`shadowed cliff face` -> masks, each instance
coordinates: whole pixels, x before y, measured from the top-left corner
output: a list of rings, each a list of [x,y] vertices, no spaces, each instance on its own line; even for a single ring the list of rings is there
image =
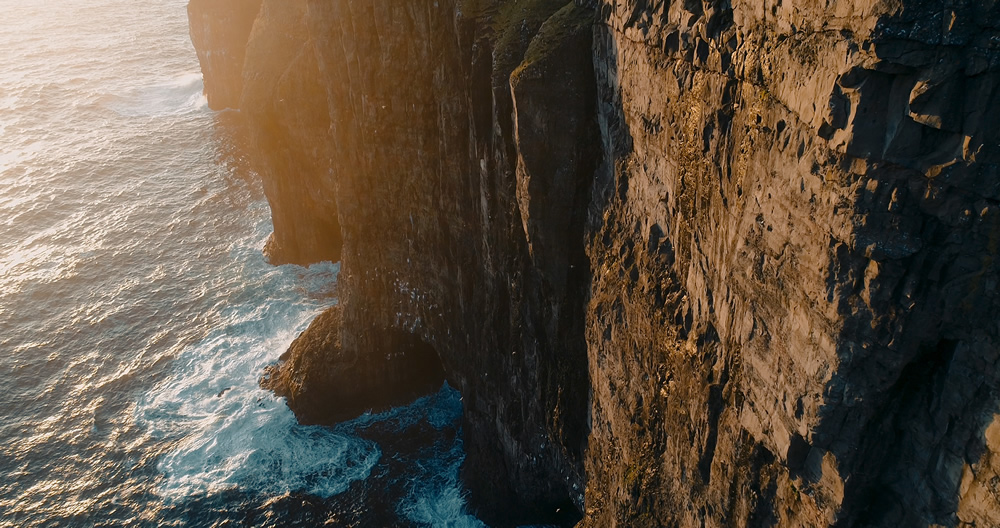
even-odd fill
[[[437,354],[447,378],[465,396],[466,480],[483,518],[501,524],[548,521],[596,526],[978,526],[1000,524],[998,402],[997,250],[1000,237],[998,104],[1000,96],[1000,9],[985,1],[948,5],[930,2],[716,2],[487,0],[385,1],[310,0],[287,3],[265,1],[249,47],[242,104],[265,151],[282,153],[263,171],[275,216],[276,246],[317,248],[287,258],[308,262],[324,250],[342,257],[340,321],[326,333],[339,338],[338,353],[387,357],[404,342],[424,343]],[[289,380],[302,379],[338,359],[318,353],[283,366]],[[323,342],[320,326],[306,342]],[[365,366],[397,372],[393,364]]]
[[[586,365],[582,326],[587,269],[583,249],[582,223],[570,221],[586,203],[595,153],[591,61],[578,59],[570,68],[539,68],[538,77],[549,75],[566,83],[565,99],[525,86],[523,98],[536,106],[515,118],[509,78],[541,24],[567,2],[530,2],[507,13],[486,5],[461,12],[453,3],[316,1],[309,4],[310,22],[329,96],[344,247],[340,284],[344,314],[343,346],[380,351],[392,346],[385,338],[391,328],[414,333],[438,351],[450,383],[463,393],[467,480],[483,518],[502,523],[569,518],[582,506],[582,459],[586,436]],[[556,275],[548,276],[533,265],[519,208],[518,181],[518,154],[515,119],[527,135],[550,131],[553,144],[564,145],[558,166],[534,166],[526,160],[521,175],[564,187],[569,205],[557,218],[542,218],[536,225],[551,239],[538,248]],[[590,28],[585,25],[578,39],[552,52],[589,57]],[[518,19],[510,28],[493,27],[490,17]]]

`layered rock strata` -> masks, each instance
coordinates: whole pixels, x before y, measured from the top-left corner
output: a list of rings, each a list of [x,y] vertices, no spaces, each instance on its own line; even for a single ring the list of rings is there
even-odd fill
[[[604,479],[587,501],[605,522],[654,517],[661,521],[797,525],[896,526],[955,525],[962,466],[978,464],[983,448],[983,430],[996,410],[995,388],[996,328],[989,315],[996,303],[993,237],[997,141],[980,116],[991,113],[997,76],[981,64],[997,20],[969,10],[949,12],[953,25],[936,24],[919,34],[911,22],[939,16],[930,5],[827,7],[809,4],[720,7],[676,5],[653,15],[645,3],[626,2],[604,8],[596,45],[605,151],[612,154],[602,190],[604,219],[597,233],[630,249],[621,252],[608,243],[591,245],[593,268],[614,270],[594,281],[589,342],[595,394],[589,475]],[[601,455],[630,462],[614,472],[600,466]],[[633,421],[672,424],[631,431]]]
[[[466,481],[482,518],[500,525],[543,521],[590,526],[983,526],[1000,524],[998,402],[997,250],[1000,238],[1000,105],[1000,8],[989,2],[702,2],[493,0],[264,2],[247,50],[242,104],[262,151],[279,151],[284,161],[263,172],[274,212],[276,245],[315,247],[288,259],[308,263],[324,250],[342,258],[341,303],[302,343],[336,339],[337,347],[294,345],[282,369],[290,404],[303,418],[341,398],[340,354],[371,359],[367,371],[397,372],[391,350],[422,365],[437,365],[465,399]],[[315,393],[296,389],[313,376]]]

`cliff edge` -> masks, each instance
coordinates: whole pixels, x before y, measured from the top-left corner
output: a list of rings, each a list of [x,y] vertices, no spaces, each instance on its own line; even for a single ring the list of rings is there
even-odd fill
[[[288,394],[301,417],[328,404],[341,356],[373,358],[369,372],[400,373],[399,361],[436,368],[464,395],[465,482],[481,518],[497,525],[545,522],[586,526],[1000,526],[1000,327],[997,323],[1000,231],[1000,5],[984,0],[943,3],[918,0],[670,2],[630,0],[307,0],[259,2],[252,31],[218,13],[253,7],[241,0],[198,0],[188,6],[210,99],[229,100],[238,91],[258,149],[275,226],[272,260],[302,262],[340,258],[340,304],[282,366],[289,387],[325,368],[317,394]],[[336,336],[336,348],[304,347]],[[386,379],[374,375],[359,382],[384,386]]]

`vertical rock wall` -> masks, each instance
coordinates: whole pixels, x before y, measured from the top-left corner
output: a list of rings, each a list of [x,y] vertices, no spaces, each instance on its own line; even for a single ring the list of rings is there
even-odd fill
[[[592,103],[589,25],[568,45],[581,60],[550,74],[542,66],[532,78],[563,75],[568,87],[561,93],[546,93],[544,83],[530,89],[526,72],[522,95],[526,109],[514,115],[509,78],[541,24],[567,2],[525,2],[523,6],[457,5],[451,2],[362,2],[310,1],[310,20],[328,90],[344,247],[339,283],[344,314],[343,346],[377,354],[393,346],[384,339],[390,329],[405,329],[438,351],[450,381],[464,395],[467,481],[484,518],[504,522],[561,519],[583,506],[582,456],[586,438],[586,362],[582,332],[586,269],[580,222],[571,222],[572,206],[557,219],[522,217],[518,199],[531,200],[530,193],[518,194],[518,180],[562,186],[572,200],[585,204],[595,148]],[[515,136],[543,133],[563,148],[559,156],[569,164],[536,166],[528,153],[520,159]],[[551,238],[531,251],[524,235],[526,224]],[[551,277],[532,265],[532,258],[546,258]],[[512,29],[492,25],[493,17],[509,17]]]
[[[307,2],[303,0],[264,0],[249,39],[243,71],[244,86],[240,103],[241,110],[246,116],[257,168],[261,174],[271,209],[274,231],[265,248],[265,253],[273,264],[292,263],[305,264],[325,260],[335,261],[340,259],[341,237],[335,183],[341,166],[333,163],[331,157],[335,141],[330,130],[330,111],[327,105],[326,86],[320,74],[318,55],[307,24]]]
[[[647,524],[828,526],[954,526],[958,521],[963,467],[981,466],[985,428],[997,409],[996,249],[997,140],[984,115],[996,114],[997,9],[973,3],[946,8],[930,3],[718,3],[605,1],[595,47],[603,138],[610,160],[598,179],[595,208],[603,213],[590,250],[594,278],[588,324],[589,362],[594,391],[587,502],[593,526]]]
[[[288,261],[342,258],[341,302],[331,334],[349,357],[391,358],[400,349],[434,350],[465,403],[466,480],[481,516],[499,525],[546,521],[601,526],[978,526],[999,524],[996,416],[998,410],[997,241],[1000,237],[997,110],[1000,96],[1000,9],[987,2],[770,2],[494,0],[310,0],[265,2],[248,46],[242,102],[256,143],[267,156],[262,171],[276,220],[272,247]]]
[[[239,108],[242,90],[242,74],[248,39],[263,0],[191,0],[187,6],[191,41],[196,49],[203,74],[209,107],[216,110]]]

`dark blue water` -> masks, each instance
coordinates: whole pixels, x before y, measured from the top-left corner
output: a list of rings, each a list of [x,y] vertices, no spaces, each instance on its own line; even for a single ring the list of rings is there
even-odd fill
[[[67,0],[57,3],[0,0],[0,185],[0,526],[406,526],[479,526],[468,514],[456,474],[462,461],[459,396],[449,388],[405,408],[331,428],[299,426],[282,401],[259,389],[256,382],[263,366],[274,361],[316,314],[336,301],[336,264],[270,267],[260,254],[270,227],[267,206],[247,152],[239,113],[213,113],[206,108],[195,55],[188,39],[184,0]]]

